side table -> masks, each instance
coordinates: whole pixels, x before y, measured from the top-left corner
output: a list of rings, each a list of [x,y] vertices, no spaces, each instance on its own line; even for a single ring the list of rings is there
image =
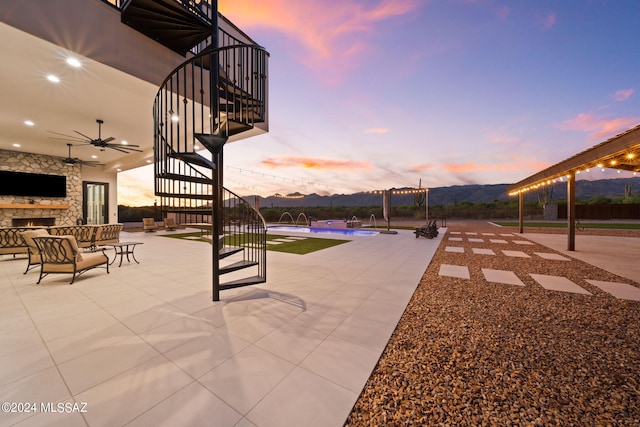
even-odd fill
[[[110,265],[114,263],[119,255],[120,259],[119,267],[121,266],[123,261],[124,255],[126,255],[127,261],[130,263],[129,254],[138,265],[139,261],[135,258],[134,251],[136,246],[144,243],[142,242],[120,242],[106,245],[114,248],[115,254],[113,261],[111,261]]]

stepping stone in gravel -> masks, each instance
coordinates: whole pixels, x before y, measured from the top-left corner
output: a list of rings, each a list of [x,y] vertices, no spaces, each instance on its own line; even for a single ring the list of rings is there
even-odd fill
[[[626,283],[610,282],[594,280],[585,280],[589,283],[596,286],[604,291],[609,293],[615,297],[621,299],[636,301],[640,301],[640,289]]]
[[[571,259],[558,254],[552,253],[541,253],[535,252],[534,254],[539,256],[543,258],[544,259],[551,260],[570,261]]]
[[[534,245],[534,243],[529,241],[523,240],[513,240],[513,243],[523,245]]]
[[[463,234],[461,232],[457,231],[451,231],[450,234],[457,235]]]
[[[513,285],[522,286],[526,285],[518,278],[514,272],[510,271],[497,270],[491,269],[487,269],[483,268],[482,271],[487,281],[496,283]]]
[[[466,235],[476,235],[479,233],[475,232],[465,232]]]
[[[266,244],[275,245],[283,244],[285,242],[275,241],[267,241]]]
[[[446,246],[445,249],[446,252],[463,253],[464,253],[464,248],[462,247],[458,247]]]
[[[484,242],[484,240],[479,238],[468,238],[468,240],[469,242],[480,243]]]
[[[494,251],[490,249],[480,248],[472,248],[472,250],[474,254],[489,255],[496,255]]]
[[[285,237],[288,239],[295,240],[304,240],[308,238],[304,237],[300,237],[290,236]]]
[[[297,241],[295,239],[285,238],[276,238],[278,239],[274,239],[274,241],[282,242],[284,243]]]
[[[483,236],[495,236],[495,233],[482,233]]]
[[[514,251],[506,250],[502,250],[503,254],[507,256],[514,257],[529,258],[531,257],[527,254],[521,251]]]
[[[564,277],[547,275],[535,274],[530,274],[530,276],[544,288],[548,290],[552,290],[573,293],[588,295],[592,295],[591,293],[576,284],[568,279]]]
[[[451,237],[447,240],[452,241],[461,241],[459,242],[463,241],[463,238],[459,237]]]
[[[489,239],[491,243],[497,243],[504,244],[509,243],[506,240],[502,239]]]
[[[440,277],[441,276],[455,277],[457,278],[470,279],[469,271],[467,266],[459,266],[455,265],[441,264],[439,272]]]
[[[511,237],[514,235],[510,233],[504,233],[499,235],[507,237]]]

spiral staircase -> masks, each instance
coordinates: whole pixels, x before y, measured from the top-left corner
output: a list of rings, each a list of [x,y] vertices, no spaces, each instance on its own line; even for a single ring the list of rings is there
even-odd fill
[[[185,0],[129,0],[122,4],[121,21],[188,58],[171,72],[158,90],[153,108],[155,133],[154,139],[155,193],[160,199],[164,215],[171,215],[180,223],[197,223],[202,227],[210,226],[212,239],[213,300],[218,301],[220,290],[266,282],[266,224],[260,213],[245,200],[223,186],[223,147],[231,139],[240,139],[251,133],[255,126],[266,121],[268,51],[258,45],[246,43],[219,29],[216,2]],[[230,279],[221,283],[221,275]]]

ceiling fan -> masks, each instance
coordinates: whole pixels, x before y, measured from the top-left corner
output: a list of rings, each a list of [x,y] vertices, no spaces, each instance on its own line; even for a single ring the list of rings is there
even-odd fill
[[[73,144],[67,143],[68,149],[68,157],[61,160],[65,165],[72,166],[78,164],[94,167],[98,165],[103,165],[97,161],[84,161],[78,158],[72,158],[71,155],[71,148]]]
[[[83,137],[72,136],[50,131],[49,132],[66,137],[64,138],[53,138],[64,140],[83,143],[75,145],[92,145],[99,148],[103,151],[108,148],[127,154],[133,151],[138,152],[143,152],[143,151],[133,147],[139,147],[139,145],[129,145],[114,143],[110,143],[116,138],[112,137],[102,139],[101,134],[101,126],[104,122],[100,119],[97,119],[98,127],[98,137],[94,139],[75,130],[73,131]]]

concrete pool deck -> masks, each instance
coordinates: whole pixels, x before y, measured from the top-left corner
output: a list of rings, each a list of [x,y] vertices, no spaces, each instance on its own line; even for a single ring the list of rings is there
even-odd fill
[[[125,263],[119,268],[113,265],[108,275],[101,268],[83,274],[71,287],[65,275],[48,276],[38,286],[36,269],[23,276],[26,258],[0,257],[0,395],[5,402],[86,403],[85,413],[0,412],[0,425],[185,425],[258,426],[305,425],[338,426],[344,423],[447,229],[442,229],[437,239],[416,239],[412,231],[399,231],[398,235],[352,236],[349,243],[304,255],[268,252],[268,283],[221,292],[221,302],[211,302],[211,247],[205,243],[161,237],[163,233],[122,233],[121,240],[144,242],[135,251],[140,264]]]

